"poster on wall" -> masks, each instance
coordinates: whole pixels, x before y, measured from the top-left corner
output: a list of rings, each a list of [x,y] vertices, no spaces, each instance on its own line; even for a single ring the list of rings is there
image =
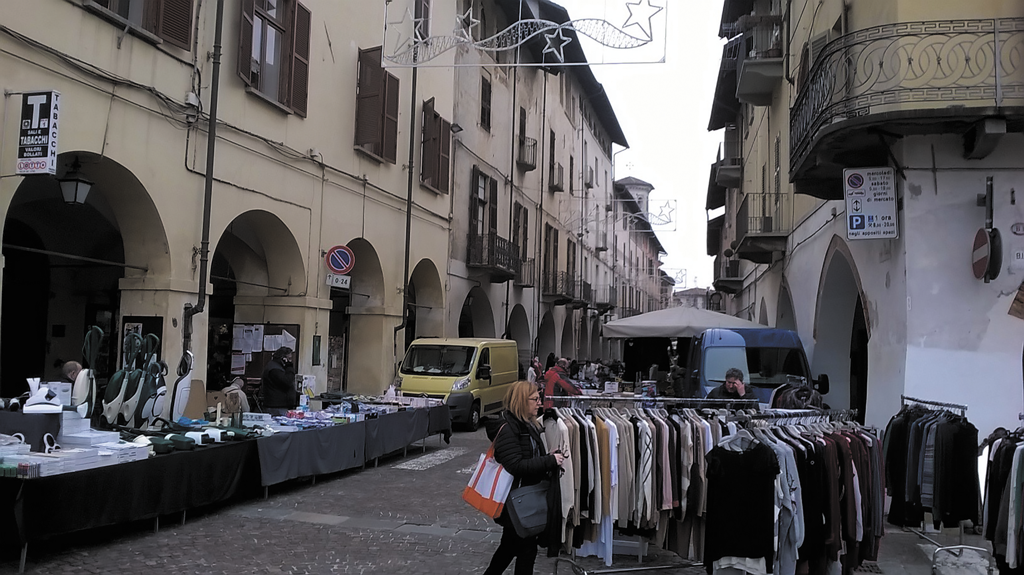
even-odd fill
[[[60,103],[60,93],[55,91],[33,92],[23,94],[19,133],[16,173],[20,175],[43,174],[56,175],[58,130]]]

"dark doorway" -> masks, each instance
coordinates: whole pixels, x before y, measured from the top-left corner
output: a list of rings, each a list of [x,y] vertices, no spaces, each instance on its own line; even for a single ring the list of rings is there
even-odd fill
[[[868,364],[868,335],[861,298],[858,296],[854,314],[851,339],[850,360],[850,408],[857,410],[856,420],[864,424],[866,407]]]
[[[472,309],[472,297],[468,297],[462,308],[459,320],[459,338],[470,338],[474,337],[474,329]]]
[[[207,390],[221,390],[234,378],[230,371],[232,348],[232,326],[234,322],[234,302],[237,292],[237,287],[235,275],[227,259],[219,252],[215,252],[210,265],[210,275],[213,289],[209,297],[209,314],[207,385]]]
[[[328,341],[327,363],[328,377],[327,392],[341,392],[347,390],[347,382],[348,342],[350,327],[350,317],[347,311],[351,301],[351,291],[331,288],[332,309],[330,313]]]
[[[5,225],[3,239],[4,249],[3,291],[2,302],[3,316],[0,328],[0,347],[3,351],[4,360],[0,365],[0,396],[13,397],[28,391],[27,377],[43,377],[48,338],[47,334],[50,281],[49,258],[45,255],[16,249],[12,246],[36,249],[44,249],[43,241],[30,227],[19,221],[9,218]]]
[[[417,316],[416,295],[415,284],[410,282],[407,287],[408,291],[408,296],[407,319],[405,330],[405,349],[409,348],[416,337],[416,328]]]

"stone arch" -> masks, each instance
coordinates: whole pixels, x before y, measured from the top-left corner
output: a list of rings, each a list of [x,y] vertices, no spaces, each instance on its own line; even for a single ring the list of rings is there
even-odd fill
[[[562,328],[560,350],[558,355],[561,357],[575,358],[574,334],[573,315],[571,312],[566,314],[565,320]]]
[[[531,358],[532,342],[530,331],[528,316],[525,309],[522,304],[516,304],[512,309],[509,318],[507,330],[509,336],[517,342],[518,356],[520,362],[524,367],[528,367]]]
[[[544,313],[538,331],[538,337],[537,354],[542,363],[546,363],[547,354],[553,353],[557,356],[559,351],[556,347],[556,338],[553,314],[549,311]]]
[[[440,274],[434,263],[428,259],[423,259],[415,267],[410,277],[410,287],[407,331],[407,340],[423,337],[442,337],[444,328],[444,292]]]
[[[758,323],[765,326],[769,326],[767,306],[765,298],[762,297],[760,302],[759,311],[759,318]]]
[[[63,178],[76,161],[79,174],[93,184],[83,204],[68,205],[63,200],[57,178],[43,175],[23,178],[6,207],[3,228],[4,283],[0,337],[0,378],[2,395],[9,398],[26,390],[25,377],[55,377],[52,366],[57,359],[81,361],[82,336],[90,325],[99,325],[110,336],[99,353],[96,368],[99,377],[109,377],[117,366],[119,317],[125,315],[122,295],[124,280],[165,279],[171,276],[172,260],[165,225],[150,190],[124,165],[93,153],[79,150],[59,154],[57,161],[59,177]],[[164,299],[148,298],[148,315],[166,315]],[[66,335],[53,338],[47,325],[60,325]],[[192,260],[183,254],[174,265],[188,266]],[[26,291],[34,288],[39,299],[34,301]],[[159,335],[163,339],[170,327],[169,320]]]
[[[230,268],[231,277],[217,276],[237,283],[237,296],[290,296],[306,292],[306,276],[302,253],[295,237],[287,226],[276,214],[263,210],[252,210],[237,215],[222,232],[213,253],[222,256]],[[210,280],[217,281],[212,272]]]
[[[775,327],[781,329],[798,330],[792,297],[789,290],[787,282],[783,279],[779,292]]]
[[[363,238],[355,238],[346,244],[352,250],[355,257],[355,265],[351,273],[351,291],[354,296],[351,303],[352,308],[376,307],[385,306],[385,285],[383,271],[377,251],[369,241]]]
[[[486,292],[482,288],[475,286],[470,291],[463,303],[459,323],[459,337],[490,338],[496,337],[493,311]]]

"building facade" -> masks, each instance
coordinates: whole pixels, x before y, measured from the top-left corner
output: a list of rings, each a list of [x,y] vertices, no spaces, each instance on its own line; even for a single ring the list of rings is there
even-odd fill
[[[55,378],[60,360],[81,360],[84,330],[97,324],[106,332],[94,366],[102,380],[122,365],[125,332],[153,333],[161,339],[157,354],[170,366],[169,378],[190,349],[196,378],[215,388],[236,376],[258,378],[265,345],[295,345],[297,372],[316,376],[318,390],[378,393],[389,384],[407,345],[414,337],[471,335],[515,338],[523,356],[548,351],[578,357],[614,356],[600,336],[601,318],[616,312],[615,287],[626,281],[605,247],[620,237],[604,215],[614,193],[610,177],[612,143],[626,144],[609,102],[589,96],[601,90],[589,69],[492,67],[483,52],[451,51],[430,67],[389,66],[383,57],[383,11],[357,3],[322,0],[224,0],[219,49],[216,11],[220,2],[46,0],[35,4],[33,13],[11,13],[0,30],[5,112],[0,143],[0,201],[4,233],[0,349],[0,396],[20,394],[26,377]],[[22,114],[36,93],[60,93],[55,173],[19,174]],[[418,2],[416,18],[397,24],[410,37],[429,36],[430,26],[448,26],[466,11],[461,0]],[[61,182],[91,182],[90,194],[78,203],[61,200]],[[203,311],[191,317],[192,337],[185,341],[186,309],[204,299]],[[207,146],[215,90],[218,120],[214,147]],[[489,83],[489,129],[483,129],[483,79]],[[504,6],[489,3],[488,30],[498,25]],[[556,191],[551,173],[561,171],[562,189]],[[204,219],[209,245],[204,259]],[[542,3],[556,17],[565,12]],[[544,277],[557,279],[547,291]]]
[[[715,216],[709,220],[707,253],[716,257],[714,287],[725,296],[726,311],[762,324],[798,330],[811,359],[812,374],[828,373],[832,388],[825,400],[834,408],[857,408],[866,422],[882,426],[901,406],[901,396],[965,405],[983,435],[996,426],[1014,426],[1023,404],[1021,362],[1024,323],[1012,303],[1022,283],[1016,254],[1024,245],[1014,231],[1023,217],[1013,192],[1024,179],[1022,116],[1024,109],[1024,70],[1021,66],[1024,8],[1013,2],[912,1],[782,2],[775,0],[726,0],[719,33],[726,40],[709,128],[723,131],[723,144],[710,176],[706,208]],[[990,236],[992,227],[1001,232],[1002,248],[993,250],[989,276],[976,278],[971,268],[985,255],[975,249],[975,235]],[[990,180],[993,218],[986,224],[985,194]]]

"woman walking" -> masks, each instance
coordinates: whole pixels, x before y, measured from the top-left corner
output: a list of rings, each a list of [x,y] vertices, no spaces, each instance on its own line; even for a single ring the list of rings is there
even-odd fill
[[[504,424],[494,441],[495,458],[514,478],[513,487],[533,485],[547,478],[549,473],[561,467],[564,458],[560,452],[544,455],[544,444],[540,434],[543,428],[537,417],[541,402],[537,387],[526,381],[516,381],[505,396]],[[496,520],[503,528],[501,540],[484,575],[501,575],[515,558],[515,575],[532,575],[538,547],[537,537],[522,538],[518,536],[508,516],[506,508]]]

